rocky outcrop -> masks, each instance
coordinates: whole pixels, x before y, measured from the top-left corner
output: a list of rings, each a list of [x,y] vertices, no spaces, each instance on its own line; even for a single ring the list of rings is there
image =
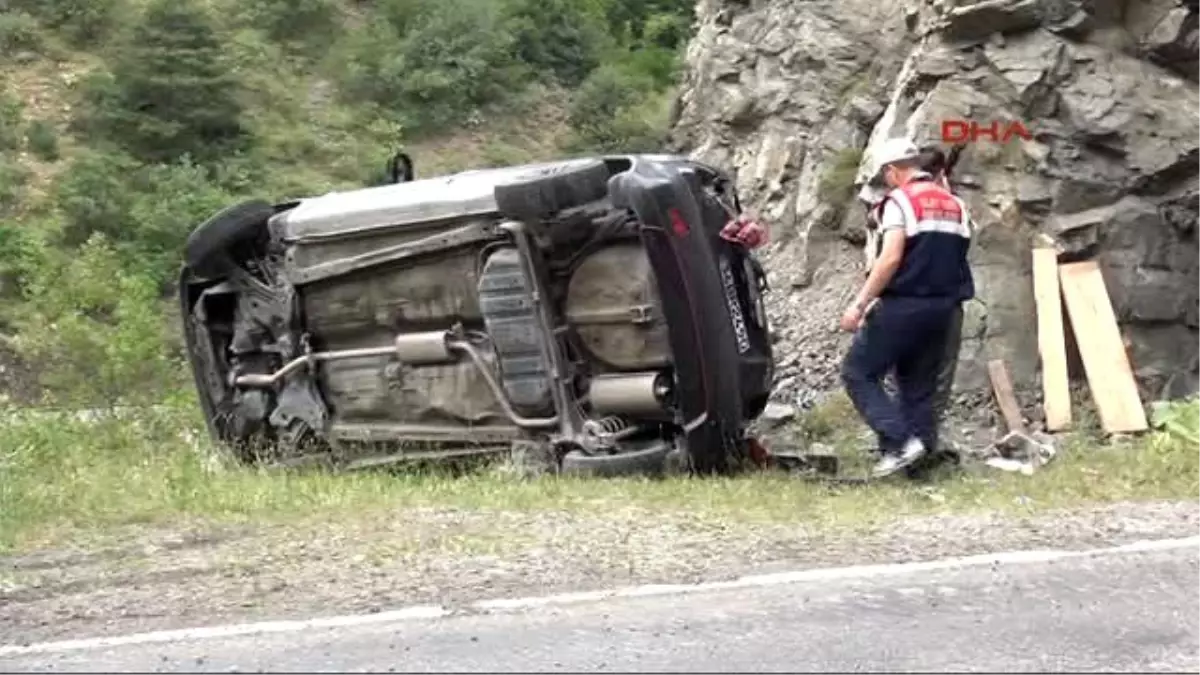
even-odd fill
[[[1023,124],[1033,138],[992,142],[982,137],[965,150],[955,174],[978,228],[972,255],[979,297],[970,304],[957,384],[966,397],[987,389],[986,360],[1005,358],[1018,387],[1036,391],[1039,374],[1029,252],[1036,238],[1049,236],[1067,256],[1099,259],[1145,395],[1157,396],[1170,378],[1175,392],[1196,387],[1198,255],[1196,235],[1198,180],[1197,2],[1173,0],[773,0],[702,0],[698,6],[700,25],[688,55],[689,73],[678,103],[675,143],[695,157],[736,168],[743,198],[773,226],[773,245],[763,254],[774,279],[770,311],[779,329],[780,381],[777,400],[793,404],[838,386],[836,372],[848,338],[834,330],[841,311],[861,280],[862,207],[853,200],[854,186],[872,169],[871,152],[886,137],[905,134],[920,142],[939,141],[946,119]]]

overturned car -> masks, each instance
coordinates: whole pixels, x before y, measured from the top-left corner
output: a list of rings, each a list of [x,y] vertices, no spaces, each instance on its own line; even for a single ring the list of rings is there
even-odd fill
[[[517,451],[538,457],[552,470],[610,475],[679,465],[699,474],[736,471],[751,457],[747,427],[766,406],[774,375],[764,296],[765,272],[749,250],[718,235],[741,208],[730,178],[716,169],[679,156],[636,155],[578,159],[413,180],[410,161],[390,184],[276,204],[254,201],[233,205],[197,227],[188,238],[179,287],[186,345],[209,432],[245,460],[287,465],[315,461],[346,467]]]

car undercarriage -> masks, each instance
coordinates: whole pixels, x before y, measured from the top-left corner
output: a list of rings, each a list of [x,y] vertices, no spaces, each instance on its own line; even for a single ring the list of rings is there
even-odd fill
[[[233,205],[197,227],[188,240],[179,284],[186,343],[204,415],[212,436],[247,461],[289,465],[316,462],[344,467],[515,452],[539,458],[549,470],[607,475],[661,470],[673,463],[699,473],[734,472],[749,460],[747,427],[765,408],[773,377],[771,344],[763,300],[767,277],[751,252],[718,234],[741,210],[730,178],[718,170],[679,156],[630,155],[579,159],[413,180],[410,173],[397,183],[273,204],[260,200]]]

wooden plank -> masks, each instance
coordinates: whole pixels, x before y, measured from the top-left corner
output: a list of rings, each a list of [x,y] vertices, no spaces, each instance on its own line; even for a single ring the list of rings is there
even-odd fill
[[[1053,248],[1033,248],[1033,278],[1037,317],[1038,346],[1041,364],[1045,422],[1048,431],[1059,431],[1069,428],[1072,422],[1072,416],[1062,303],[1058,272],[1057,253]]]
[[[1010,376],[1006,364],[1003,360],[993,360],[988,363],[988,370],[994,394],[1009,433],[1016,431],[1022,432],[1026,431],[1019,404],[1015,396]]]
[[[1128,433],[1148,430],[1148,423],[1138,389],[1099,265],[1094,260],[1061,265],[1059,269],[1062,292],[1091,392],[1099,413],[1104,431],[1108,433]]]

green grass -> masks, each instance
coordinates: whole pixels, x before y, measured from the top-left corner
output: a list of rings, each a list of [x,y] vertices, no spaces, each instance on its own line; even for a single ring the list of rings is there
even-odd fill
[[[1200,458],[1194,438],[1200,409],[1194,401],[1155,416],[1166,430],[1103,446],[1083,435],[1067,440],[1056,459],[1031,477],[991,472],[955,476],[925,487],[901,482],[866,488],[827,488],[780,475],[753,475],[736,478],[585,480],[550,477],[525,481],[484,469],[455,477],[439,471],[369,472],[338,475],[316,472],[273,472],[248,469],[220,461],[203,439],[203,431],[191,414],[167,411],[131,419],[83,423],[12,418],[0,426],[0,550],[21,551],[75,542],[131,526],[169,527],[184,524],[289,524],[313,520],[372,518],[429,508],[477,511],[560,511],[592,514],[631,510],[704,517],[745,524],[795,522],[798,517],[815,527],[871,527],[905,515],[983,511],[1028,511],[1124,500],[1196,499]]]

